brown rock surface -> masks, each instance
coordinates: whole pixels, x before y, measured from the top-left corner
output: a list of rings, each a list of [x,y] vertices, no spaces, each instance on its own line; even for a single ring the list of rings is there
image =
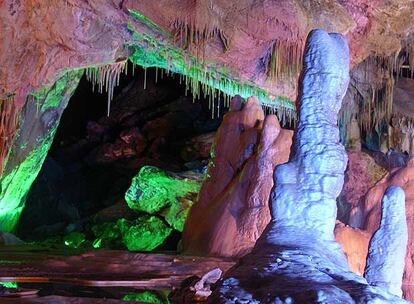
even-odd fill
[[[252,247],[270,220],[268,201],[270,191],[273,186],[272,178],[274,167],[288,160],[293,132],[281,128],[275,116],[271,114],[265,118],[263,111],[255,98],[250,98],[246,104],[241,108],[240,100],[236,97],[232,102],[232,107],[230,113],[226,114],[216,136],[214,146],[214,156],[208,173],[209,177],[204,181],[199,196],[199,201],[193,206],[188,217],[183,234],[183,248],[185,253],[233,256],[246,254]]]
[[[336,226],[334,231],[336,240],[341,246],[346,256],[351,270],[361,276],[363,276],[366,264],[366,260],[368,249],[369,242],[371,238],[371,234],[362,230],[348,226],[347,226],[342,223],[338,222]]]

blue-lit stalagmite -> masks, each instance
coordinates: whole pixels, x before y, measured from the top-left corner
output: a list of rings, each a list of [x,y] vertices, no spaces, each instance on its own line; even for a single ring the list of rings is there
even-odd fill
[[[405,199],[405,194],[403,188],[396,186],[390,186],[387,190],[382,201],[382,213],[380,226],[371,239],[367,261],[367,265],[365,273],[365,277],[370,284],[381,287],[398,296],[402,296],[402,292],[401,288],[405,262],[406,249],[408,236],[406,216]]]
[[[322,30],[312,30],[307,39],[304,57],[304,66],[300,81],[299,104],[299,119],[294,141],[293,154],[289,162],[275,168],[275,185],[270,200],[272,212],[272,220],[256,244],[252,252],[244,258],[240,265],[230,272],[210,299],[210,303],[367,303],[373,301],[377,303],[404,303],[404,301],[381,288],[370,286],[364,278],[358,276],[350,271],[343,253],[334,239],[333,233],[336,217],[336,199],[342,188],[347,159],[344,148],[339,142],[339,131],[337,125],[337,117],[349,80],[349,51],[347,43],[343,36],[335,33],[329,34]]]

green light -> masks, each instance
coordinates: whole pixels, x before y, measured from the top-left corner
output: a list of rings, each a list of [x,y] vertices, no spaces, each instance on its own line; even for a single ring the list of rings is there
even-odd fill
[[[141,217],[136,220],[132,221],[128,221],[124,219],[119,220],[118,223],[122,234],[122,238],[124,243],[129,250],[136,251],[151,251],[153,250],[163,243],[165,239],[169,236],[172,231],[162,220],[154,216],[149,216],[147,217]]]
[[[170,303],[167,298],[162,297],[155,293],[150,291],[143,291],[145,292],[129,294],[125,295],[122,299],[124,301],[135,301],[141,303],[163,304],[167,304]]]
[[[0,285],[6,288],[11,288],[16,289],[18,288],[18,284],[15,282],[0,282]]]
[[[142,216],[132,222],[125,219],[120,219],[116,222],[109,222],[99,225],[94,226],[92,229],[97,238],[93,243],[94,248],[107,248],[118,249],[124,246],[129,250],[134,251],[151,251],[163,243],[165,239],[169,236],[172,231],[162,220],[154,216]]]
[[[85,234],[78,232],[72,232],[70,233],[64,237],[64,244],[69,247],[71,248],[75,248],[76,249],[81,247],[86,241]]]
[[[295,110],[295,103],[288,98],[283,96],[273,96],[266,91],[258,87],[253,83],[237,81],[238,76],[234,72],[215,64],[202,62],[187,52],[169,42],[171,37],[165,34],[157,25],[137,11],[129,10],[130,14],[137,20],[161,34],[164,39],[146,32],[142,33],[136,30],[132,23],[128,23],[128,28],[132,34],[132,41],[126,45],[131,49],[132,54],[129,58],[133,63],[145,67],[157,67],[169,71],[183,75],[188,89],[192,91],[194,97],[199,97],[202,89],[204,93],[214,97],[219,95],[218,90],[231,97],[237,94],[245,98],[252,96],[256,96],[264,107],[280,111],[281,119],[293,119]]]
[[[13,168],[9,168],[8,160],[6,160],[6,169],[4,175],[0,181],[0,231],[13,231],[15,228],[24,206],[26,196],[33,182],[37,176],[41,168],[45,158],[53,141],[54,135],[58,126],[58,122],[49,127],[52,128],[41,137],[36,138],[31,145],[24,143],[19,146],[14,144],[9,155],[18,150],[25,150],[30,151],[27,155],[18,165]],[[84,71],[78,71],[66,72],[56,83],[49,88],[44,88],[40,90],[32,95],[34,100],[28,100],[26,107],[30,107],[26,111],[37,111],[32,115],[38,115],[38,125],[42,123],[41,118],[43,113],[52,108],[61,106],[63,99],[68,100],[73,93]],[[16,135],[16,143],[18,141],[20,134]],[[21,121],[22,128],[25,122]],[[35,108],[39,105],[42,105],[37,109]],[[31,116],[26,119],[31,119]]]
[[[186,204],[180,199],[187,197],[192,194],[195,196],[200,190],[200,181],[187,178],[178,178],[158,168],[149,166],[144,166],[132,180],[131,185],[125,195],[125,199],[129,207],[136,211],[154,214],[166,208],[165,220],[175,229],[181,231],[183,230],[185,220],[192,204],[192,199],[185,200],[190,206],[182,206]]]

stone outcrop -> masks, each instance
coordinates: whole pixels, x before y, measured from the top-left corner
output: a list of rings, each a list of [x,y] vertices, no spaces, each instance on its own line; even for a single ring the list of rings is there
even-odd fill
[[[269,1],[252,2],[248,0],[238,1],[213,1],[211,5],[186,0],[162,1],[100,0],[86,1],[72,0],[68,2],[55,1],[52,5],[40,0],[24,0],[20,1],[8,0],[0,4],[1,15],[0,23],[4,31],[0,63],[0,83],[4,84],[3,93],[16,93],[24,98],[24,93],[40,86],[53,83],[59,71],[68,68],[75,68],[112,62],[129,55],[124,45],[132,39],[126,25],[130,22],[128,10],[134,9],[150,19],[164,31],[169,31],[174,35],[179,22],[198,28],[212,30],[216,28],[222,31],[227,50],[223,53],[223,43],[219,37],[215,36],[205,42],[207,59],[220,65],[224,64],[245,80],[253,80],[260,83],[265,81],[264,66],[258,70],[274,40],[287,41],[297,38],[304,40],[306,33],[312,28],[318,27],[347,34],[352,46],[352,62],[361,62],[371,51],[380,54],[390,54],[400,47],[400,34],[408,30],[413,24],[410,10],[404,0],[394,0],[387,3],[356,0],[346,2],[331,0],[321,2],[313,1],[306,3],[296,0],[283,1],[275,5]],[[270,80],[265,85],[274,94],[294,97],[296,88],[285,80],[283,85],[274,86]],[[138,26],[142,32],[154,30],[144,23]],[[161,39],[163,31],[159,31],[156,36]],[[190,51],[198,51],[195,46]]]
[[[155,167],[145,166],[140,169],[138,174],[133,178],[130,186],[125,195],[125,199],[129,207],[135,211],[139,212],[143,212],[151,214],[161,214],[170,226],[179,231],[183,230],[185,221],[188,213],[196,197],[200,187],[201,174],[197,174],[190,172],[186,172],[179,174],[164,171]]]
[[[231,256],[243,255],[250,251],[270,220],[270,212],[267,204],[270,192],[273,186],[272,179],[273,170],[276,165],[286,162],[289,156],[292,136],[293,132],[281,128],[275,115],[270,115],[265,118],[263,110],[255,98],[249,98],[246,104],[242,105],[240,98],[236,96],[232,101],[230,111],[226,114],[218,131],[213,145],[212,158],[206,178],[202,185],[197,203],[191,208],[183,234],[183,249],[185,253],[193,254]]]
[[[346,163],[345,149],[339,144],[339,132],[336,124],[337,116],[349,79],[349,51],[345,39],[340,35],[327,33],[321,30],[314,30],[309,35],[306,43],[299,101],[300,116],[293,147],[294,153],[288,163],[277,167],[275,171],[275,186],[271,196],[272,220],[256,244],[251,253],[244,257],[239,266],[230,271],[210,299],[210,303],[322,303],[366,303],[372,301],[379,303],[404,303],[406,302],[382,289],[368,285],[367,281],[350,271],[339,245],[335,242],[333,234],[336,216],[336,198],[341,191]]]

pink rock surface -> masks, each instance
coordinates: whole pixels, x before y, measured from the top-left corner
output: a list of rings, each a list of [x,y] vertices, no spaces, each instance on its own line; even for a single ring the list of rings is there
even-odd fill
[[[263,111],[255,98],[250,98],[242,109],[239,99],[234,98],[230,112],[226,114],[216,136],[214,146],[214,157],[208,173],[209,177],[204,181],[199,196],[199,201],[192,207],[183,232],[183,246],[184,252],[194,254],[204,254],[226,256],[237,256],[247,254],[270,220],[268,201],[270,192],[273,185],[272,179],[274,167],[288,160],[293,132],[281,128],[275,115],[269,115],[265,119]]]

